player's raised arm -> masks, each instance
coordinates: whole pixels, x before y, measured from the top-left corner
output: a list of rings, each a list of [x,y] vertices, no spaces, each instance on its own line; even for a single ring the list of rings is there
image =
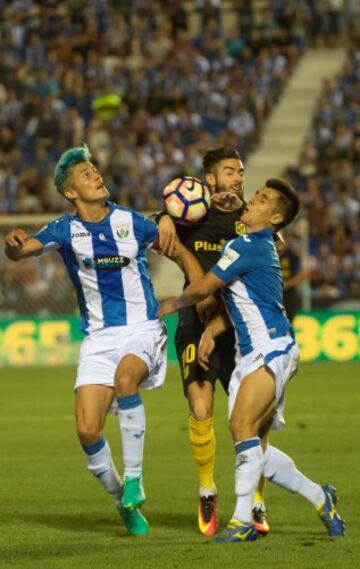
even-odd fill
[[[183,308],[196,304],[215,292],[225,284],[223,280],[214,275],[211,271],[201,278],[190,284],[185,290],[181,296],[177,297],[171,297],[163,301],[160,305],[159,311],[158,313],[159,317],[163,317],[164,315],[173,313]]]
[[[160,218],[158,223],[159,237],[159,245],[161,252],[166,255],[170,255],[175,251],[177,237],[176,232],[175,224],[171,217],[165,213]]]
[[[43,247],[42,243],[36,239],[29,236],[27,232],[22,229],[14,229],[7,234],[5,238],[5,253],[8,258],[14,261],[18,261],[24,258],[41,254]]]
[[[166,254],[167,257],[177,263],[179,267],[183,272],[187,281],[191,283],[196,281],[203,277],[204,272],[200,264],[192,252],[180,242],[176,235],[173,254]],[[206,323],[217,311],[217,301],[212,295],[203,300],[196,305],[196,310],[201,321]]]
[[[203,269],[198,261],[189,249],[182,244],[176,236],[173,252],[170,254],[166,253],[166,256],[176,262],[180,268],[183,272],[186,278],[190,283],[195,281],[203,277],[204,273]]]
[[[162,302],[158,313],[159,317],[176,312],[182,308],[196,304],[215,292],[250,266],[252,262],[252,256],[248,249],[247,255],[240,255],[239,249],[242,249],[242,242],[239,237],[236,241],[230,241],[224,250],[221,257],[217,263],[211,270],[200,279],[192,283],[186,288],[181,296],[167,299]]]
[[[158,250],[163,254],[169,256],[173,254],[176,244],[177,235],[176,230],[175,224],[171,216],[167,214],[165,210],[149,215],[148,219],[154,222],[158,227]]]

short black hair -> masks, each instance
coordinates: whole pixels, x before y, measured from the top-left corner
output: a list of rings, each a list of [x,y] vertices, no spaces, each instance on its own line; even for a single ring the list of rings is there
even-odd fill
[[[216,149],[207,151],[203,158],[203,168],[204,174],[212,172],[215,166],[221,161],[227,159],[234,159],[241,160],[240,154],[234,147],[228,146],[224,146]]]
[[[280,195],[278,199],[282,214],[284,215],[284,220],[280,223],[276,225],[276,230],[279,230],[291,223],[299,213],[301,204],[300,199],[294,187],[284,178],[272,178],[265,181],[265,186],[278,191]]]

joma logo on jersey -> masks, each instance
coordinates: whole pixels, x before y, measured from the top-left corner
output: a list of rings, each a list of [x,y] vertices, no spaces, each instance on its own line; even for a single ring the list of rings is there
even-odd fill
[[[109,270],[110,269],[120,269],[130,264],[130,259],[126,257],[122,256],[103,256],[105,257],[87,258],[83,259],[83,264],[86,269],[94,269],[98,270],[105,269]]]
[[[195,241],[194,246],[195,251],[201,251],[199,250],[208,251],[216,251],[220,252],[225,240],[222,240],[218,243],[213,243],[206,241]]]
[[[237,235],[243,235],[247,233],[246,231],[246,227],[245,226],[241,221],[237,221],[236,223],[235,221],[235,231]]]
[[[77,233],[72,233],[71,236],[72,239],[88,237],[91,235],[90,232],[79,232]]]

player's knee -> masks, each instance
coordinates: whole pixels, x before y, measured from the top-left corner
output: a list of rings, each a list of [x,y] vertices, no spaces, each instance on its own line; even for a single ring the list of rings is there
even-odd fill
[[[241,441],[258,435],[258,431],[259,425],[251,417],[244,415],[232,415],[230,419],[230,427],[232,435],[234,440]]]
[[[212,415],[212,407],[211,403],[202,398],[198,398],[190,403],[190,405],[193,417],[198,421],[203,421],[210,418]]]
[[[96,426],[84,422],[78,423],[76,427],[77,433],[79,439],[81,444],[84,445],[94,444],[99,441],[101,434],[99,430]]]
[[[118,397],[123,397],[127,396],[132,395],[137,392],[138,388],[138,383],[134,378],[124,373],[121,377],[116,378],[115,387],[115,392]]]

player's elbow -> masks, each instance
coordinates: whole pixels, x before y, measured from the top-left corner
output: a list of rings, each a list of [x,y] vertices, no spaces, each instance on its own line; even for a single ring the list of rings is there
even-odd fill
[[[21,251],[15,248],[11,248],[7,247],[5,249],[5,254],[7,258],[13,261],[20,261],[22,257]]]
[[[201,280],[201,292],[203,293],[204,297],[205,298],[209,296],[214,294],[219,288],[219,286],[218,282],[214,282],[214,281],[210,273],[207,274],[209,275],[205,275]]]
[[[225,283],[210,272],[209,271],[201,280],[201,290],[203,293],[205,298],[215,293],[218,289],[222,287]]]

